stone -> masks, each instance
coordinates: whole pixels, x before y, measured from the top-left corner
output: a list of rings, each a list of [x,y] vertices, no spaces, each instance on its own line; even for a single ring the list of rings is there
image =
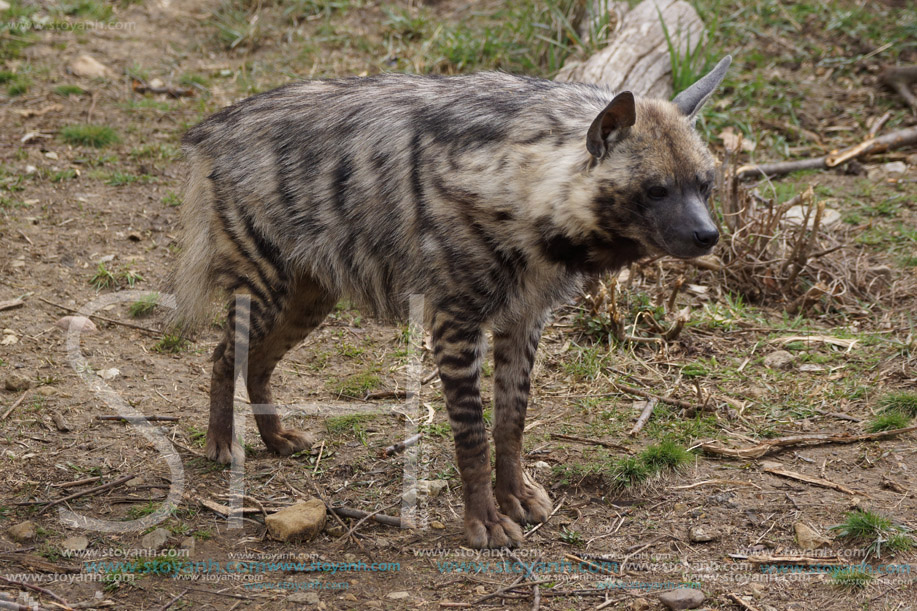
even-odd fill
[[[11,391],[23,391],[29,389],[31,386],[31,380],[25,376],[15,372],[9,374],[6,378],[4,384],[6,390]]]
[[[783,217],[783,222],[797,227],[801,227],[806,217],[807,206],[797,205],[788,209]],[[825,207],[819,223],[820,228],[828,228],[833,226],[841,221],[841,213],[831,208]],[[815,217],[814,211],[809,214],[809,218],[807,224],[807,229],[811,229],[814,225]]]
[[[674,611],[678,611],[686,609],[693,609],[699,607],[705,601],[705,596],[701,590],[690,588],[679,588],[666,592],[659,595],[659,599],[665,607]]]
[[[813,550],[822,547],[831,543],[831,540],[823,536],[807,525],[801,522],[797,522],[793,524],[797,543],[802,550]]]
[[[73,330],[72,331],[84,333],[93,333],[97,331],[96,327],[90,319],[82,316],[65,316],[55,323],[57,327],[67,331]]]
[[[764,365],[769,368],[776,369],[781,369],[786,367],[792,363],[795,359],[794,355],[787,351],[783,350],[777,350],[767,355],[764,359]]]
[[[905,173],[907,170],[907,164],[902,161],[894,161],[882,165],[882,169],[887,173]]]
[[[397,591],[395,592],[391,592],[386,595],[386,598],[393,600],[402,600],[410,597],[410,593],[406,591]]]
[[[188,550],[189,554],[193,554],[196,545],[196,541],[193,536],[189,536],[182,539],[180,544],[180,548],[183,549]]]
[[[32,541],[36,535],[35,524],[30,521],[25,521],[8,528],[7,533],[14,542],[21,543]]]
[[[289,596],[286,600],[293,603],[318,605],[321,601],[318,593],[314,592],[299,592]]]
[[[315,537],[323,528],[326,520],[326,509],[324,504],[320,499],[313,497],[305,501],[285,508],[266,517],[265,522],[271,537],[276,540],[284,542],[295,540],[301,540],[308,541]]]
[[[448,489],[448,482],[441,480],[417,480],[416,483],[417,490],[423,495],[432,498],[437,496],[445,490]]]
[[[445,525],[441,522],[435,520],[430,522],[430,526],[434,529],[441,530],[445,529]]]
[[[649,611],[651,608],[651,604],[647,599],[643,598],[637,598],[632,600],[630,606],[630,611]]]
[[[706,527],[702,526],[694,526],[689,529],[689,539],[691,542],[700,543],[711,542],[717,540],[718,536]]]
[[[70,537],[62,541],[61,546],[63,549],[71,551],[78,551],[87,549],[89,542],[86,536],[78,535],[76,536]]]
[[[110,368],[99,371],[100,377],[104,380],[109,381],[114,379],[120,375],[120,370],[116,368]]]
[[[113,72],[106,66],[88,54],[82,54],[70,63],[69,69],[74,75],[89,78],[101,78],[114,76]]]
[[[170,535],[169,531],[163,528],[158,528],[143,536],[140,546],[145,549],[152,549],[157,550],[164,546],[168,540]]]
[[[539,470],[548,471],[552,468],[550,464],[544,461],[537,461],[533,464],[533,468]]]

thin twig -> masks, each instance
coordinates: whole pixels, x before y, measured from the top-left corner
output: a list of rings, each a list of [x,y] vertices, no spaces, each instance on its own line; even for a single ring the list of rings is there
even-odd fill
[[[102,415],[94,417],[97,421],[121,421],[131,423],[142,423],[143,421],[152,422],[178,422],[181,417],[171,416],[166,416],[150,415],[138,417],[129,417],[114,415]]]
[[[560,509],[563,505],[566,499],[566,496],[563,496],[558,502],[556,506],[549,515],[545,521],[538,524],[528,531],[524,533],[524,538],[528,538],[528,537],[539,529],[551,519]]]
[[[867,434],[853,435],[847,433],[835,434],[805,434],[769,440],[754,446],[736,449],[724,447],[714,441],[701,443],[699,447],[706,453],[735,458],[758,458],[793,446],[808,446],[830,444],[834,443],[847,444],[890,437],[899,435],[917,430],[917,425],[904,428]]]
[[[377,512],[370,514],[360,510],[344,507],[334,507],[329,510],[341,517],[356,519],[362,519],[368,517],[375,522],[386,525],[400,528],[404,526],[401,518],[385,515]]]
[[[20,396],[10,407],[6,409],[2,415],[0,415],[0,420],[5,420],[22,402],[28,393],[28,391],[24,391]]]
[[[138,325],[101,316],[94,314],[90,314],[86,317],[92,318],[116,325],[127,327],[147,333],[157,337],[161,337],[165,334],[159,331]],[[78,310],[59,304],[50,301],[39,296],[36,296],[37,299],[47,304],[72,313],[80,315],[84,315]]]
[[[159,611],[165,611],[186,594],[190,590],[186,589],[176,595],[161,607]]]
[[[656,399],[657,401],[685,409],[691,409],[694,407],[691,403],[650,393],[649,392],[616,382],[611,383],[620,391],[624,393],[642,397],[646,399]]]
[[[374,518],[386,510],[398,505],[401,501],[400,500],[387,506],[373,512],[367,514],[361,518],[344,534],[339,537],[337,543],[340,544],[344,539],[354,535],[357,529],[366,521]]]
[[[629,453],[633,451],[620,445],[614,443],[593,439],[570,435],[553,433],[549,436],[555,440],[571,441],[574,442],[591,445],[595,445],[607,448],[621,450]]]
[[[72,608],[68,602],[50,590],[25,582],[15,580],[0,576],[0,582],[19,587],[28,589],[45,595],[63,605],[65,609],[72,610]]]
[[[399,442],[385,448],[382,454],[385,457],[390,457],[405,451],[408,448],[416,445],[423,435],[419,433]]]
[[[642,430],[652,414],[653,411],[658,402],[658,400],[654,398],[646,401],[646,405],[634,426],[629,433],[631,437],[635,436]]]
[[[134,474],[129,474],[102,485],[78,492],[57,500],[50,502],[37,512],[40,514],[57,505],[83,496],[94,495],[115,488],[138,476]]]

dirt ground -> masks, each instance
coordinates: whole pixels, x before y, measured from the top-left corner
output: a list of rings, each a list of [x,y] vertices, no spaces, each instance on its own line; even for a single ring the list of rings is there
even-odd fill
[[[375,72],[406,56],[392,46],[393,17],[375,2],[287,2],[306,13],[294,26],[275,26],[286,5],[264,2],[263,29],[253,33],[262,3],[239,2],[251,31],[241,32],[216,0],[147,0],[103,5],[108,26],[34,29],[3,56],[10,86],[27,83],[25,92],[0,92],[0,303],[22,298],[23,304],[0,309],[0,521],[0,592],[28,608],[213,609],[405,609],[424,608],[663,609],[657,595],[680,584],[701,589],[708,609],[915,609],[917,558],[914,548],[863,555],[869,541],[845,539],[832,529],[855,510],[872,511],[911,531],[917,528],[917,444],[914,432],[866,441],[791,447],[759,458],[724,458],[699,450],[702,441],[740,448],[793,434],[863,434],[889,393],[915,391],[914,341],[917,162],[912,149],[869,158],[851,169],[790,176],[771,186],[786,198],[810,187],[843,217],[834,234],[849,244],[846,261],[880,283],[855,298],[788,315],[785,301],[745,302],[713,273],[666,261],[636,272],[630,291],[660,307],[679,273],[686,284],[668,310],[690,309],[689,325],[671,342],[594,343],[583,331],[583,306],[560,309],[541,342],[527,426],[525,465],[552,495],[557,511],[514,552],[466,549],[461,528],[462,496],[440,387],[427,352],[422,355],[423,388],[416,414],[398,395],[411,381],[405,326],[379,325],[345,303],[279,366],[274,378],[274,400],[289,407],[288,425],[314,432],[321,441],[311,451],[283,459],[266,451],[247,412],[244,416],[246,458],[241,476],[203,458],[211,353],[221,333],[219,320],[186,343],[162,336],[165,296],[148,316],[134,317],[129,308],[149,292],[164,291],[176,250],[183,167],[178,147],[183,130],[234,99],[298,77]],[[792,14],[796,35],[774,27],[736,51],[738,68],[702,129],[722,156],[721,126],[736,123],[760,135],[754,160],[820,154],[862,140],[870,120],[890,111],[886,132],[917,124],[903,102],[876,84],[885,56],[863,38],[858,47]],[[264,514],[320,494],[331,506],[401,516],[406,478],[446,483],[444,489],[418,504],[414,529],[364,522],[349,537],[331,516],[314,541],[282,544],[267,537]],[[687,463],[629,487],[615,486],[604,466],[663,441],[693,449]],[[763,112],[742,114],[738,97],[757,81],[768,105],[787,82],[801,82],[806,95],[792,106],[799,120],[786,124]],[[111,126],[120,139],[104,148],[67,143],[61,128],[84,123]],[[659,404],[643,432],[627,435],[645,404],[621,384],[689,405]],[[72,346],[58,320],[80,310],[102,318]],[[45,2],[34,14],[73,23],[94,22],[91,2],[61,13]],[[87,53],[111,71],[98,79],[74,75],[71,62]],[[421,421],[424,437],[407,455],[383,457],[383,449],[412,435]],[[454,23],[479,3],[446,3],[427,9]],[[98,418],[131,411],[167,419],[148,427]],[[241,485],[246,517],[233,521],[218,511]],[[858,57],[856,63],[793,64],[792,54]],[[138,92],[133,79],[155,86],[189,88],[194,96]],[[819,550],[804,550],[796,534],[803,524],[825,539]],[[914,22],[914,7],[881,10],[889,22]],[[843,584],[832,571],[850,564],[869,574]],[[795,556],[824,561],[831,569],[761,559]],[[783,58],[763,66],[742,57],[753,52]],[[764,359],[782,347],[791,359],[779,367]],[[917,62],[917,49],[905,43],[897,62]],[[481,600],[524,577],[528,584]],[[61,499],[114,481],[96,494]],[[483,391],[489,400],[492,367],[487,365]],[[395,8],[417,15],[413,2]],[[65,84],[84,90],[60,95]],[[398,41],[411,40],[402,23]],[[28,521],[34,532],[16,533]]]

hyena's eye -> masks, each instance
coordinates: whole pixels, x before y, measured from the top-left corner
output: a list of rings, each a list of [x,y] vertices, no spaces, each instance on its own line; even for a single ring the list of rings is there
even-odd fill
[[[648,189],[647,193],[650,199],[659,200],[663,199],[667,196],[668,192],[666,188],[662,186],[653,186]]]
[[[705,197],[709,196],[712,190],[712,182],[703,182],[700,186],[700,193]]]

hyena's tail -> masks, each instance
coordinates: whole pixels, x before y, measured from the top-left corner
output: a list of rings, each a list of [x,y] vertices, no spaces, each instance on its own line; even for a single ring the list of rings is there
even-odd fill
[[[215,293],[221,289],[215,267],[217,251],[212,224],[214,205],[214,193],[209,178],[209,162],[193,151],[186,151],[191,170],[180,212],[181,230],[180,253],[170,281],[170,288],[175,297],[176,307],[172,312],[170,323],[183,331],[190,331],[201,326],[210,317]]]

